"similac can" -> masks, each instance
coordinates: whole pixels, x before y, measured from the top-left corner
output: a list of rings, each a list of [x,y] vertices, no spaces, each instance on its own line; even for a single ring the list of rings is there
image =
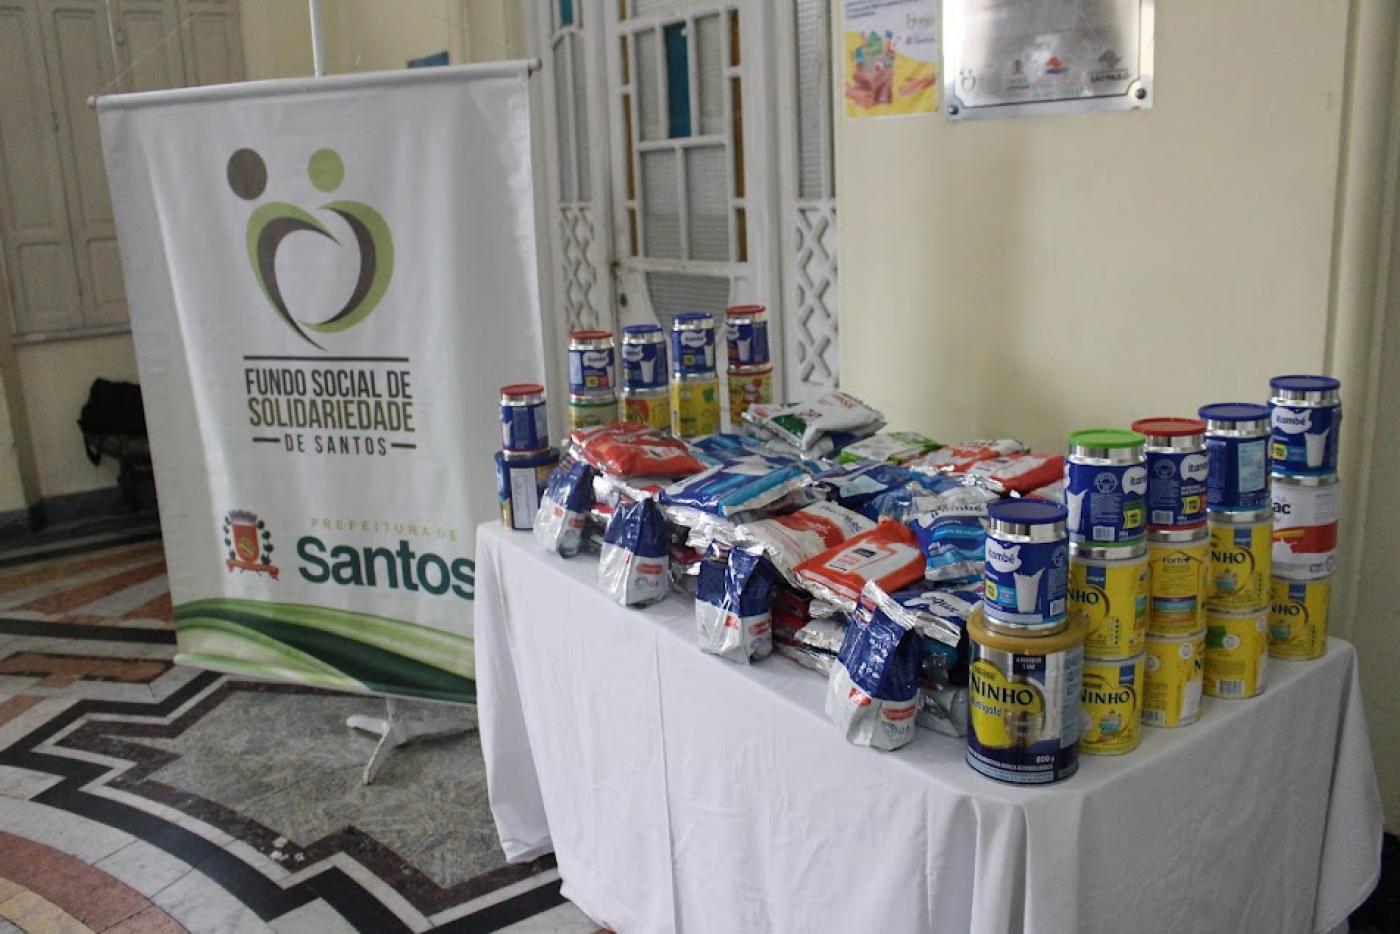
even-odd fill
[[[662,328],[655,324],[630,325],[623,329],[621,353],[623,361],[623,371],[622,386],[624,390],[663,390],[667,389],[668,365],[666,338]]]
[[[1306,660],[1320,657],[1325,654],[1332,580],[1328,578],[1305,581],[1297,581],[1274,577],[1272,585],[1272,599],[1269,620],[1269,654],[1276,658],[1291,660]]]
[[[603,330],[579,330],[571,333],[569,347],[570,395],[582,395],[606,393],[615,393],[617,387],[613,341],[611,332]]]
[[[615,394],[570,395],[568,410],[570,431],[611,423],[618,420],[618,400]]]
[[[516,530],[531,530],[541,498],[550,476],[559,460],[559,452],[552,448],[544,451],[521,455],[503,451],[495,455],[498,484],[498,498],[501,508],[502,522],[505,527]]]
[[[1202,695],[1207,629],[1203,627],[1197,631],[1186,635],[1163,637],[1148,635],[1146,651],[1143,694],[1143,724],[1156,727],[1175,727],[1188,725],[1198,720]]]
[[[1150,571],[1150,594],[1148,631],[1150,636],[1182,636],[1204,629],[1207,581],[1210,564],[1210,532],[1206,527],[1182,530],[1150,529],[1148,535],[1148,551]]]
[[[1267,682],[1269,650],[1268,608],[1246,613],[1228,613],[1211,610],[1208,616],[1204,672],[1204,694],[1220,698],[1248,698],[1263,692]]]
[[[1070,547],[1069,591],[1069,615],[1086,625],[1085,657],[1097,659],[1120,659],[1134,656],[1142,652],[1147,631],[1150,582],[1146,542],[1139,542],[1127,548],[1104,548],[1072,543]]]
[[[1275,471],[1292,474],[1328,474],[1336,472],[1341,422],[1340,381],[1327,376],[1287,375],[1271,378],[1270,418],[1272,433],[1272,458]]]
[[[635,389],[625,388],[622,392],[623,421],[640,424],[670,432],[671,426],[670,393],[666,387],[658,389]]]
[[[671,382],[671,402],[670,409],[672,433],[679,438],[695,438],[718,432],[720,427],[719,379],[713,374],[705,376],[693,376],[673,375]]]
[[[1144,654],[1140,652],[1131,658],[1108,660],[1086,658],[1084,662],[1081,692],[1081,724],[1080,753],[1096,755],[1118,755],[1133,751],[1140,743],[1143,706]]]
[[[730,306],[726,312],[726,328],[728,364],[731,371],[737,366],[766,366],[772,364],[768,342],[768,325],[766,308],[761,305]]]
[[[730,367],[728,373],[730,425],[736,427],[742,424],[742,416],[752,404],[770,404],[773,399],[773,368],[771,364],[755,366]]]
[[[1188,528],[1203,527],[1206,520],[1207,502],[1208,460],[1205,447],[1205,423],[1197,419],[1165,417],[1143,419],[1133,422],[1132,428],[1146,436],[1147,500],[1149,526],[1155,528]]]
[[[1135,431],[1116,429],[1086,429],[1069,435],[1069,453],[1065,467],[1065,500],[1068,510],[1068,529],[1071,540],[1100,546],[1125,546],[1142,540],[1146,530],[1146,498],[1148,483],[1145,456],[1145,436]]]
[[[1267,608],[1272,570],[1271,552],[1272,514],[1268,508],[1251,512],[1211,511],[1209,515],[1210,543],[1210,561],[1206,591],[1208,611],[1234,611],[1251,612]]]
[[[716,371],[714,320],[708,311],[679,312],[674,316],[672,324],[672,374],[689,377],[706,376],[713,377]]]
[[[527,383],[504,386],[501,390],[500,408],[503,449],[514,452],[537,452],[549,448],[546,402],[543,385]]]
[[[1065,523],[1067,512],[1063,505],[1048,501],[1028,499],[1007,499],[993,502],[987,505],[988,527],[985,551],[983,599],[984,624],[990,631],[1008,635],[1042,635],[1063,630],[1066,626],[1069,553]]]
[[[1044,784],[1070,777],[1078,768],[1077,744],[1081,729],[1080,696],[1082,682],[1084,626],[1074,622],[1057,634],[1034,637],[1001,635],[987,630],[980,612],[971,614],[967,627],[970,639],[969,706],[966,761],[975,770],[990,778],[1017,784]]]
[[[1206,423],[1206,444],[1209,467],[1207,498],[1209,510],[1246,511],[1256,510],[1269,504],[1269,411],[1267,407],[1251,403],[1219,403],[1201,407],[1198,414]]]
[[[1335,569],[1338,529],[1338,480],[1336,475],[1288,476],[1276,474],[1273,479],[1272,497],[1273,505],[1272,559],[1274,572],[1277,576],[1298,580],[1310,580],[1330,576]]]

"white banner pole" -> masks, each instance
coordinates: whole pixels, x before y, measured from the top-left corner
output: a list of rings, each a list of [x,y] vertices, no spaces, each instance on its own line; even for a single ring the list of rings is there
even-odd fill
[[[308,0],[314,76],[321,77],[326,74],[325,65],[325,54],[323,38],[320,0]]]

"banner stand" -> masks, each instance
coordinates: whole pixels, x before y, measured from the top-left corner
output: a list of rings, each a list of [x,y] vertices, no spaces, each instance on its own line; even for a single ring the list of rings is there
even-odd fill
[[[442,713],[428,719],[411,719],[402,717],[404,701],[392,696],[385,696],[386,717],[380,718],[354,714],[346,719],[347,726],[353,729],[377,735],[381,737],[363,772],[362,784],[371,785],[390,754],[400,747],[420,740],[435,739],[474,732],[477,728],[475,723],[463,723],[461,709]]]

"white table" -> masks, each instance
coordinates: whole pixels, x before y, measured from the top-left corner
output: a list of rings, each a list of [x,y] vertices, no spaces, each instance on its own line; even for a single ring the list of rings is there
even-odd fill
[[[823,717],[824,680],[778,656],[748,668],[702,654],[694,645],[693,603],[681,594],[644,610],[623,609],[596,589],[596,560],[586,554],[567,561],[540,550],[529,536],[490,524],[478,531],[475,624],[481,731],[493,813],[507,858],[517,862],[555,851],[567,898],[619,932],[1112,931],[1328,931],[1344,920],[1377,882],[1382,817],[1351,645],[1333,639],[1323,660],[1271,664],[1270,685],[1256,700],[1205,701],[1201,722],[1180,730],[1151,730],[1135,753],[1109,760],[1082,756],[1079,774],[1057,785],[1024,789],[987,780],[963,763],[963,743],[925,730],[903,751],[884,753],[849,745]]]

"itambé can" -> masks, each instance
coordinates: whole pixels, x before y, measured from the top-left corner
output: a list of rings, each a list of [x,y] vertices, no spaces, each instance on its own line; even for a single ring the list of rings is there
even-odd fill
[[[1099,546],[1119,547],[1131,545],[1143,539],[1147,527],[1146,500],[1148,484],[1145,454],[1146,437],[1135,431],[1116,429],[1086,429],[1069,435],[1069,451],[1065,466],[1065,501],[1068,511],[1068,532],[1072,541]]]
[[[577,330],[570,333],[569,352],[570,395],[583,395],[603,393],[614,393],[618,389],[612,333],[605,330]]]
[[[621,353],[623,362],[622,387],[624,391],[653,391],[666,389],[669,370],[666,339],[662,328],[655,324],[630,325],[623,329]]]
[[[1199,414],[1206,424],[1206,444],[1209,467],[1207,499],[1209,510],[1238,511],[1253,511],[1269,505],[1270,445],[1269,409],[1265,406],[1252,403],[1219,403],[1200,407]]]
[[[535,383],[505,385],[501,390],[500,409],[502,436],[502,448],[509,451],[525,453],[543,451],[549,448],[546,401],[543,386]]]
[[[1197,419],[1165,417],[1137,420],[1131,427],[1147,438],[1145,449],[1148,484],[1147,503],[1149,528],[1183,529],[1203,526],[1206,520],[1208,467],[1205,445],[1205,423]]]
[[[542,497],[550,476],[559,461],[559,451],[551,448],[544,451],[520,455],[507,451],[497,452],[495,456],[498,485],[498,493],[503,525],[507,528],[517,530],[531,530]]]
[[[690,378],[712,377],[716,374],[714,319],[710,312],[691,311],[677,313],[672,319],[672,360],[672,375]]]
[[[1341,382],[1333,377],[1305,375],[1288,375],[1271,378],[1270,413],[1273,467],[1278,472],[1303,475],[1331,474],[1336,471],[1342,413],[1339,392]]]
[[[731,306],[726,311],[726,329],[728,366],[731,371],[737,366],[748,367],[759,367],[771,365],[768,337],[767,309],[761,304]]]

